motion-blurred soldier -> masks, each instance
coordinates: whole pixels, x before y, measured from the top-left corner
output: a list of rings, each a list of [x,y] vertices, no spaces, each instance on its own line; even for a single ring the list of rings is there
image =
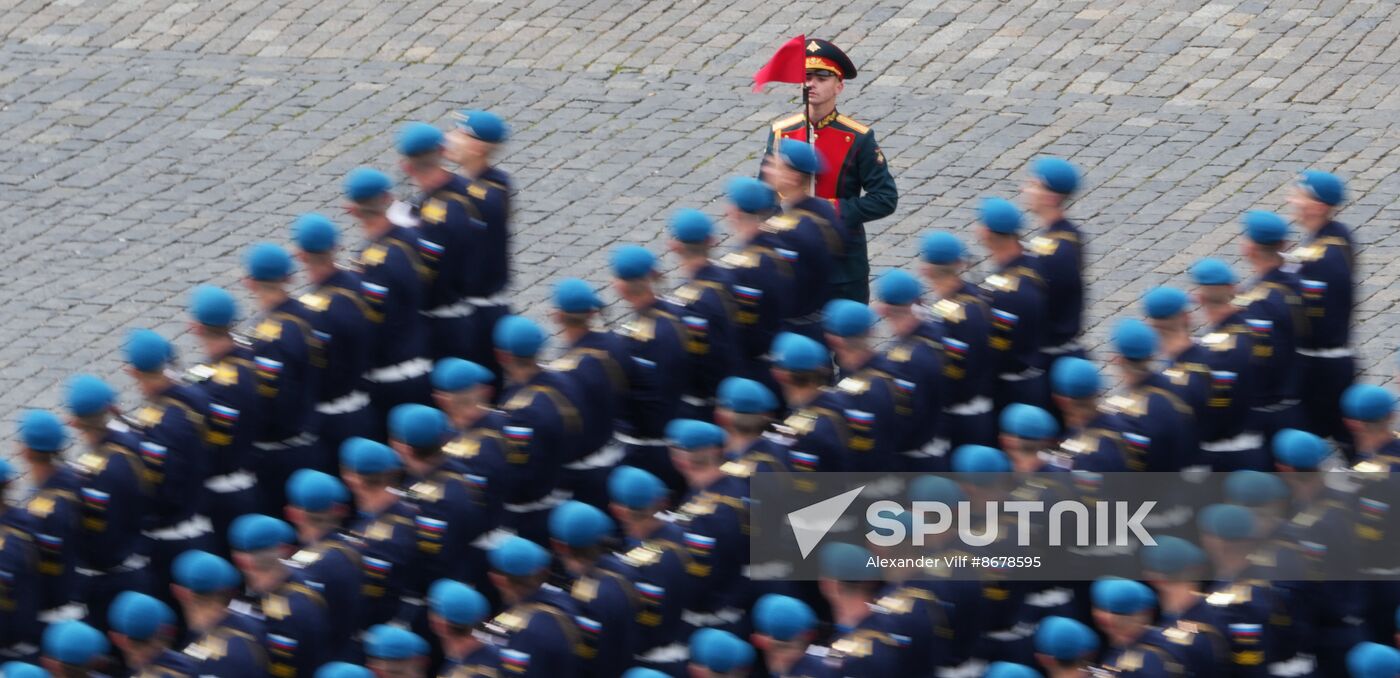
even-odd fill
[[[104,668],[110,647],[102,632],[81,621],[64,621],[50,626],[43,632],[41,665],[52,675],[65,676],[101,676],[95,671],[99,667]]]
[[[755,630],[754,643],[762,653],[766,668],[770,675],[797,678],[817,678],[826,674],[821,656],[808,651],[817,632],[818,620],[815,614],[807,604],[795,598],[770,593],[759,600],[752,611]]]
[[[1364,584],[1367,599],[1366,626],[1373,640],[1390,642],[1396,634],[1395,611],[1400,605],[1400,584],[1393,579],[1400,574],[1400,553],[1392,546],[1395,535],[1400,534],[1400,514],[1392,508],[1400,504],[1400,487],[1397,483],[1395,472],[1400,470],[1400,439],[1396,438],[1393,428],[1396,399],[1386,388],[1368,384],[1355,384],[1344,393],[1341,403],[1342,414],[1354,444],[1357,461],[1352,467],[1351,477],[1355,483],[1355,518],[1352,530],[1357,540],[1359,551],[1360,574],[1371,580]]]
[[[509,607],[487,623],[487,630],[497,637],[503,674],[532,677],[569,678],[579,675],[581,664],[577,651],[581,644],[580,629],[575,619],[576,607],[570,597],[558,588],[545,583],[551,561],[549,552],[539,545],[517,536],[508,538],[490,552],[491,578]]]
[[[74,465],[79,477],[80,528],[73,541],[77,551],[77,598],[87,607],[88,619],[104,626],[108,609],[113,598],[124,590],[152,591],[147,542],[140,532],[150,511],[151,492],[138,451],[140,440],[128,431],[119,431],[111,427],[117,394],[105,383],[92,375],[76,375],[68,382],[66,397],[71,426],[78,432],[83,448]]]
[[[724,256],[721,262],[732,269],[734,278],[733,295],[736,305],[735,325],[739,356],[735,374],[761,382],[774,389],[767,356],[784,319],[793,315],[790,306],[794,298],[796,281],[793,266],[796,254],[782,245],[773,234],[763,228],[765,220],[776,208],[776,193],[765,184],[749,177],[732,178],[727,187],[728,206],[725,218],[738,242],[738,249]]]
[[[748,588],[742,573],[742,566],[749,561],[747,482],[723,472],[725,440],[723,430],[713,424],[696,420],[676,419],[667,426],[672,461],[685,480],[688,488],[677,514],[677,524],[685,530],[684,544],[692,559],[690,572],[705,591],[704,595],[696,596],[683,614],[683,621],[692,628],[736,628],[744,614]]]
[[[904,675],[909,660],[907,644],[883,630],[881,626],[882,619],[876,612],[877,592],[881,586],[876,568],[866,568],[872,554],[864,547],[847,543],[833,543],[823,546],[820,553],[821,573],[819,588],[830,606],[838,632],[828,649],[824,664],[828,670],[844,676]]]
[[[822,160],[810,144],[792,139],[778,141],[775,154],[765,157],[762,174],[765,182],[778,194],[782,212],[765,222],[764,228],[774,234],[791,256],[796,284],[794,302],[784,323],[784,330],[821,340],[821,311],[834,296],[841,272],[839,264],[844,254],[846,232],[844,224],[839,223],[831,205],[811,194],[812,177],[823,170]],[[864,288],[868,283],[862,279],[862,293],[868,298]]]
[[[909,396],[911,413],[907,438],[901,449],[905,457],[905,469],[912,471],[944,471],[947,467],[947,456],[950,451],[948,414],[944,411],[947,400],[945,384],[953,383],[944,376],[944,349],[942,328],[932,322],[923,320],[913,309],[921,294],[919,282],[912,274],[899,270],[891,270],[876,280],[877,309],[894,334],[895,343],[886,349],[879,363],[895,380],[913,385]]]
[[[298,298],[306,310],[306,316],[322,345],[323,366],[319,376],[313,428],[319,440],[320,458],[315,468],[323,472],[334,472],[340,443],[351,437],[376,435],[377,429],[369,412],[370,400],[362,379],[368,366],[371,336],[370,308],[361,295],[361,280],[356,274],[338,267],[335,258],[338,248],[339,232],[335,225],[322,215],[312,213],[299,216],[293,227],[293,236],[299,250],[297,255],[314,290]]]
[[[709,217],[697,210],[683,209],[672,215],[670,222],[670,249],[679,259],[679,272],[687,281],[666,297],[684,329],[685,348],[691,363],[691,383],[684,385],[677,417],[707,420],[712,419],[715,392],[721,379],[735,373],[737,360],[734,319],[737,309],[732,293],[733,277],[731,271],[716,265],[709,259],[714,227]]]
[[[392,222],[386,213],[393,200],[390,178],[376,170],[362,166],[349,173],[343,182],[348,211],[362,227],[369,244],[360,255],[361,275],[361,296],[370,309],[369,318],[374,323],[366,382],[371,402],[380,417],[385,417],[394,406],[409,402],[427,403],[429,397],[427,376],[431,369],[428,353],[428,329],[420,311],[427,307],[426,288],[430,274],[419,253],[417,235],[411,230]]]
[[[243,582],[237,570],[226,560],[208,552],[187,551],[175,559],[172,572],[173,594],[180,606],[190,633],[189,643],[182,651],[197,662],[197,675],[223,676],[265,675],[267,659],[262,621],[250,615],[233,611],[229,606]]]
[[[847,467],[849,471],[891,471],[934,456],[935,450],[911,449],[914,412],[915,383],[890,375],[881,357],[875,352],[871,332],[877,320],[875,313],[865,304],[844,299],[831,301],[824,311],[824,328],[842,377],[836,387],[845,397],[848,403],[844,413],[851,432],[850,448],[854,452]]]
[[[1099,640],[1092,630],[1077,620],[1061,616],[1052,616],[1044,619],[1036,629],[1033,640],[1036,661],[1050,678],[1070,678],[1083,675],[1087,672],[1099,650]]]
[[[838,472],[855,466],[852,430],[845,413],[848,403],[841,393],[824,385],[829,382],[830,356],[823,345],[802,335],[785,333],[776,338],[773,347],[774,376],[792,413],[779,425],[775,426],[773,440],[788,450],[787,465],[795,474],[810,472]],[[803,481],[798,479],[798,490],[803,489]]]
[[[292,678],[312,675],[315,669],[327,661],[331,647],[329,616],[333,611],[328,610],[322,595],[293,576],[293,569],[281,559],[290,556],[296,537],[293,528],[283,521],[261,514],[249,514],[236,519],[230,529],[229,540],[234,553],[234,562],[243,574],[254,604],[253,610],[264,619],[270,674]]]
[[[1166,387],[1191,408],[1204,436],[1206,431],[1215,428],[1209,420],[1212,414],[1207,404],[1211,396],[1212,373],[1209,364],[1209,351],[1191,338],[1191,318],[1187,308],[1189,299],[1186,293],[1176,288],[1161,286],[1151,290],[1142,298],[1142,306],[1148,323],[1158,335],[1160,351],[1167,366],[1160,372],[1166,379]]]
[[[564,570],[566,584],[563,588],[573,599],[579,610],[578,624],[582,643],[582,674],[599,677],[620,675],[624,668],[634,663],[633,657],[636,651],[636,618],[640,609],[637,593],[626,576],[600,566],[600,559],[605,555],[605,544],[616,530],[616,525],[602,510],[582,502],[570,501],[554,509],[549,520],[552,549]]]
[[[338,478],[312,469],[302,469],[292,475],[287,486],[288,504],[285,511],[288,520],[296,529],[301,549],[291,556],[291,563],[299,569],[298,578],[321,593],[330,611],[330,657],[344,661],[357,661],[361,658],[356,635],[364,628],[362,608],[364,569],[360,548],[363,543],[350,537],[339,529],[349,510],[350,493]]]
[[[9,489],[18,476],[8,461],[0,459],[0,658],[7,660],[30,660],[38,656],[41,627],[38,622],[40,599],[40,575],[31,519],[23,510],[8,502]]]
[[[1252,417],[1266,442],[1280,429],[1288,426],[1298,418],[1301,379],[1300,364],[1296,349],[1310,337],[1301,295],[1301,283],[1296,275],[1285,270],[1282,250],[1287,244],[1289,229],[1287,222],[1273,212],[1251,211],[1243,217],[1242,253],[1257,277],[1256,283],[1233,302],[1244,310],[1245,321],[1255,337],[1254,357],[1259,397],[1252,409]]]
[[[1011,461],[1014,472],[1031,473],[1060,470],[1052,465],[1053,458],[1045,452],[1055,443],[1059,429],[1058,424],[1049,412],[1039,407],[1018,403],[1014,403],[1003,410],[999,418],[1001,449]]]
[[[254,443],[263,432],[263,418],[266,412],[259,394],[260,379],[254,365],[254,357],[247,347],[237,342],[230,331],[237,319],[238,311],[234,297],[223,289],[207,285],[196,288],[191,298],[191,330],[202,345],[207,362],[189,369],[188,373],[195,385],[203,391],[209,402],[208,434],[207,439],[211,454],[205,487],[208,491],[208,513],[212,526],[213,551],[227,553],[227,528],[236,517],[256,510],[258,500],[257,480],[252,470],[254,462]]]
[[[728,377],[719,386],[715,421],[725,432],[727,462],[723,469],[727,474],[746,479],[759,471],[786,471],[787,450],[766,434],[778,409],[777,397],[762,384],[756,381],[737,377]]]
[[[363,620],[358,624],[361,628],[392,621],[409,623],[420,604],[422,593],[417,587],[422,582],[420,560],[417,555],[416,512],[402,497],[399,488],[403,465],[398,456],[387,445],[361,438],[351,438],[341,448],[341,477],[352,495],[358,513],[348,526],[349,535],[361,542],[361,562],[363,566]]]
[[[1191,275],[1198,287],[1196,295],[1207,323],[1207,333],[1198,340],[1206,352],[1206,360],[1211,372],[1205,415],[1196,417],[1202,424],[1200,431],[1201,462],[1213,470],[1225,472],[1243,469],[1266,470],[1271,467],[1263,436],[1250,417],[1250,409],[1259,398],[1254,364],[1256,340],[1239,309],[1232,304],[1237,278],[1227,264],[1215,259],[1203,259],[1191,267]]]
[[[1102,383],[1097,367],[1087,360],[1075,357],[1065,357],[1056,361],[1051,371],[1052,392],[1058,410],[1063,417],[1065,428],[1058,446],[1052,453],[1056,464],[1068,469],[1103,473],[1128,470],[1123,448],[1122,423],[1118,417],[1101,409],[1100,398]]]
[[[1136,676],[1198,675],[1215,670],[1214,666],[1191,663],[1193,647],[1210,642],[1208,636],[1176,629],[1162,629],[1151,626],[1157,599],[1151,588],[1139,582],[1126,579],[1104,578],[1094,582],[1092,587],[1093,621],[1107,639],[1109,648],[1100,659],[1101,666],[1118,674]]]
[[[169,606],[153,597],[137,592],[123,592],[114,601],[109,613],[109,634],[131,675],[159,678],[177,678],[196,674],[197,663],[190,657],[171,647],[178,635],[175,615]]]
[[[493,374],[482,365],[457,358],[446,358],[437,363],[432,374],[435,402],[446,415],[457,436],[444,447],[444,452],[461,466],[469,482],[478,486],[483,495],[488,513],[488,523],[498,526],[503,508],[501,485],[504,481],[506,445],[503,430],[506,421],[504,414],[491,408]]]
[[[1048,404],[1044,359],[1040,351],[1045,344],[1047,303],[1045,283],[1036,270],[1037,262],[1024,248],[1019,238],[1023,226],[1021,213],[1011,202],[997,198],[987,198],[981,203],[979,236],[996,267],[996,272],[982,282],[983,295],[991,309],[990,345],[996,377],[993,397],[998,411],[1014,401],[1043,407]]]
[[[1203,545],[1214,567],[1213,581],[1207,590],[1206,603],[1212,607],[1229,644],[1230,676],[1271,676],[1270,665],[1291,658],[1297,643],[1285,594],[1264,580],[1270,573],[1251,566],[1249,557],[1258,545],[1256,520],[1250,510],[1240,506],[1217,504],[1206,507],[1198,515],[1198,525],[1202,533]]]
[[[81,504],[79,502],[80,478],[73,468],[63,463],[62,452],[69,444],[69,435],[58,417],[45,410],[29,410],[22,416],[19,427],[20,455],[29,466],[29,480],[36,490],[23,506],[30,519],[37,554],[38,588],[38,621],[45,625],[82,617],[84,612],[77,596],[76,573]]]
[[[1037,256],[1037,270],[1045,284],[1048,307],[1045,315],[1046,329],[1042,352],[1046,370],[1061,356],[1084,357],[1084,351],[1077,341],[1083,327],[1084,293],[1083,271],[1084,265],[1082,232],[1065,215],[1067,203],[1079,188],[1080,178],[1077,169],[1067,161],[1053,157],[1042,157],[1033,162],[1029,168],[1030,180],[1022,187],[1028,210],[1037,217],[1044,229],[1043,234],[1031,240],[1030,247]]]
[[[1158,623],[1166,637],[1174,642],[1185,639],[1191,639],[1184,653],[1183,663],[1193,675],[1208,675],[1229,663],[1229,648],[1224,635],[1226,631],[1214,606],[1207,604],[1201,581],[1206,577],[1208,564],[1206,554],[1196,545],[1178,536],[1156,536],[1157,545],[1144,547],[1141,552],[1143,577],[1155,590],[1159,605]]]
[[[427,675],[430,649],[429,644],[420,636],[403,627],[380,624],[366,630],[364,644],[366,659],[366,666],[372,670],[375,675],[396,678],[422,678]]]
[[[499,656],[495,647],[482,639],[476,632],[477,626],[489,616],[490,606],[485,596],[467,585],[453,580],[439,580],[429,589],[428,600],[430,625],[442,648],[446,663],[438,674],[439,678],[481,678],[498,676],[500,668]]]
[[[944,413],[948,418],[950,450],[968,444],[993,444],[996,438],[993,398],[996,373],[991,345],[991,309],[975,287],[960,277],[966,266],[966,249],[958,238],[948,233],[939,232],[926,235],[921,246],[921,270],[938,300],[931,308],[941,330],[943,350],[943,375],[948,385]]]
[[[1157,349],[1157,336],[1147,325],[1136,319],[1121,320],[1114,330],[1112,339],[1116,353],[1112,361],[1122,374],[1126,388],[1124,394],[1108,398],[1106,405],[1123,424],[1123,440],[1128,471],[1175,471],[1195,465],[1198,449],[1194,418],[1190,407],[1168,389],[1165,378],[1151,368]]]
[[[754,648],[732,633],[717,629],[701,629],[692,635],[689,642],[690,652],[689,675],[704,678],[742,678],[749,675],[755,659]]]

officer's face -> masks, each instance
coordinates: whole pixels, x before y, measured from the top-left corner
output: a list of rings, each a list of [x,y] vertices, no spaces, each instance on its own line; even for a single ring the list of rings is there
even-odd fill
[[[1302,224],[1325,223],[1330,214],[1331,207],[1315,199],[1304,189],[1296,186],[1289,195],[1289,202],[1295,220]]]
[[[1056,209],[1060,206],[1062,198],[1060,194],[1050,191],[1038,180],[1033,178],[1023,183],[1022,192],[1027,209],[1036,214],[1043,214]]]
[[[807,70],[805,84],[808,94],[808,100],[811,105],[821,106],[833,101],[845,89],[842,79],[832,72],[824,70]]]

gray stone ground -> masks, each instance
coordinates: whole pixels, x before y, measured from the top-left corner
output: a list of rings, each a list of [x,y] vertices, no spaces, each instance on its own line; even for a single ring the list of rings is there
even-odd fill
[[[1316,166],[1346,176],[1354,198],[1342,214],[1363,244],[1359,342],[1370,378],[1389,380],[1394,373],[1400,288],[1395,267],[1400,123],[1400,9],[1390,0],[1286,0],[1231,2],[1172,0],[915,0],[890,4],[669,0],[326,1],[4,0],[0,4],[0,184],[8,249],[0,308],[0,437],[10,438],[20,408],[57,404],[62,380],[78,369],[114,376],[123,388],[118,351],[125,329],[142,325],[182,335],[187,291],[205,281],[236,288],[242,249],[259,240],[286,241],[295,215],[322,209],[350,227],[338,207],[340,178],[360,163],[392,169],[392,131],[403,121],[421,119],[448,126],[450,110],[468,105],[497,110],[516,132],[501,162],[518,180],[514,251],[518,305],[538,318],[551,280],[571,274],[604,284],[608,248],[624,241],[660,246],[666,216],[678,206],[698,206],[718,216],[723,183],[731,174],[754,172],[768,122],[795,109],[792,86],[750,94],[750,76],[786,37],[802,32],[835,40],[862,68],[841,109],[875,127],[902,192],[897,215],[871,225],[874,268],[910,265],[920,234],[934,228],[968,232],[978,197],[1015,193],[1030,159],[1042,152],[1066,156],[1085,169],[1087,189],[1072,210],[1090,235],[1091,346],[1102,341],[1110,318],[1133,312],[1140,293],[1162,282],[1183,282],[1186,266],[1203,255],[1235,255],[1238,216],[1248,208],[1280,209],[1296,171]]]

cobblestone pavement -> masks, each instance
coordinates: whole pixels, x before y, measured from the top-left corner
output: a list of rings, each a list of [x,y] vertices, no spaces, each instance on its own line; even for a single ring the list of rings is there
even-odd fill
[[[1287,187],[1300,168],[1336,170],[1349,180],[1353,198],[1342,214],[1363,244],[1359,343],[1371,378],[1391,379],[1397,342],[1396,238],[1400,123],[1400,9],[1390,0],[1263,0],[1232,2],[1169,0],[918,0],[886,4],[757,3],[750,0],[448,0],[444,2],[271,0],[6,0],[0,3],[0,183],[6,198],[4,226],[10,247],[0,311],[0,437],[10,437],[20,407],[55,405],[63,378],[78,368],[116,377],[123,330],[139,325],[181,335],[187,291],[205,281],[236,288],[242,248],[261,239],[288,240],[290,221],[301,211],[325,210],[350,226],[338,209],[340,178],[358,164],[392,168],[392,129],[411,118],[447,125],[450,110],[467,105],[496,109],[513,124],[515,135],[501,164],[518,178],[514,286],[520,306],[540,317],[549,280],[573,274],[603,284],[609,246],[634,240],[659,248],[666,215],[679,206],[699,206],[716,215],[725,178],[755,171],[768,121],[796,109],[792,86],[752,95],[749,77],[783,40],[800,32],[830,38],[848,50],[862,72],[847,88],[843,110],[875,128],[902,192],[896,216],[871,225],[874,269],[909,265],[920,233],[940,227],[967,234],[978,196],[1016,192],[1029,159],[1044,152],[1066,156],[1085,169],[1087,188],[1072,210],[1090,235],[1091,346],[1102,341],[1109,318],[1131,312],[1143,290],[1183,278],[1190,262],[1207,254],[1236,255],[1237,217],[1248,208],[1283,209]]]

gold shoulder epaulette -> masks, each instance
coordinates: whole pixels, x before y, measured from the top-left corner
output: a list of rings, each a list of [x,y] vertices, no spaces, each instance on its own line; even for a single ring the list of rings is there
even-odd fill
[[[775,121],[772,125],[773,131],[783,131],[790,127],[804,122],[805,116],[801,114],[795,114]]]
[[[837,122],[851,128],[854,131],[859,134],[868,134],[871,128],[843,114],[838,114],[837,119],[836,117]]]

